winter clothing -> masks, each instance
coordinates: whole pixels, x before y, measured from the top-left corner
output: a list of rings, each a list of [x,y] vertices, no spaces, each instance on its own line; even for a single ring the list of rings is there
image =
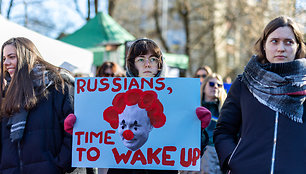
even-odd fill
[[[206,149],[202,158],[201,165],[201,170],[204,171],[204,174],[223,174],[220,168],[219,163],[218,157],[214,146],[210,145],[209,144],[206,148]]]
[[[54,83],[50,81],[46,83],[47,89],[47,97],[39,96],[39,101],[35,107],[26,112],[26,117],[23,117],[23,125],[24,131],[20,137],[11,141],[12,137],[11,133],[15,123],[14,118],[16,116],[4,117],[1,121],[0,129],[1,133],[0,173],[5,174],[33,174],[37,173],[52,174],[57,174],[64,173],[71,170],[71,149],[72,137],[64,131],[64,120],[67,115],[73,112],[73,82],[65,78],[65,83],[64,94],[62,93],[62,89],[56,90]],[[36,94],[38,94],[40,90],[35,90]]]
[[[73,131],[73,127],[76,121],[76,116],[72,113],[68,115],[64,121],[64,130],[68,133],[72,135]]]
[[[12,117],[10,117],[8,121],[7,126],[10,127],[10,136],[11,142],[16,142],[21,140],[22,139],[25,126],[27,117],[28,116],[28,112],[26,110],[22,109],[21,110],[21,111],[17,113]]]
[[[262,64],[257,61],[257,57],[254,55],[245,68],[242,78],[243,81],[248,87],[253,96],[257,98],[259,102],[267,106],[271,109],[278,112],[285,114],[293,120],[298,122],[302,122],[303,108],[302,104],[305,100],[305,97],[302,95],[283,95],[285,94],[306,91],[305,71],[306,63],[306,59],[297,59],[297,60],[285,63],[272,63]]]
[[[222,168],[229,170],[231,174],[249,174],[268,173],[285,174],[289,173],[300,174],[306,173],[305,158],[306,144],[305,140],[306,134],[306,124],[300,122],[298,116],[295,120],[280,112],[280,108],[287,108],[282,106],[272,107],[271,103],[275,104],[273,97],[274,93],[272,89],[265,94],[253,91],[261,89],[257,87],[259,81],[263,85],[267,84],[269,89],[276,82],[275,86],[280,89],[279,92],[287,91],[292,88],[291,84],[293,79],[291,77],[296,75],[305,77],[305,59],[286,63],[260,65],[257,71],[258,75],[249,73],[248,66],[243,75],[247,77],[239,76],[233,83],[221,111],[214,134],[214,142]],[[288,67],[296,61],[303,62],[297,74],[285,75],[286,72],[297,72],[295,68],[291,69]],[[306,117],[305,108],[305,96],[299,96],[303,102],[302,109],[297,112],[302,112],[301,121],[305,121]],[[305,88],[305,80],[301,80],[302,84],[298,90],[303,91]],[[270,78],[261,75],[264,70],[268,70]],[[284,105],[288,100],[281,100]],[[264,78],[266,81],[261,81],[259,77]],[[251,81],[249,77],[255,77]],[[292,96],[282,96],[280,97],[294,97]],[[297,91],[288,91],[292,93]],[[276,81],[277,78],[282,80]]]
[[[219,115],[219,106],[220,102],[218,100],[210,102],[205,102],[204,98],[206,98],[203,95],[202,106],[203,106],[209,110],[210,110],[212,114],[212,118],[211,121],[206,129],[207,133],[208,133],[209,141],[203,156],[202,162],[201,166],[202,165],[204,173],[207,174],[215,174],[222,173],[222,172],[219,166],[219,162],[215,148],[213,142],[213,130],[215,129],[216,125]]]
[[[211,118],[211,112],[207,109],[205,107],[199,106],[201,107],[196,108],[196,113],[198,117],[201,122],[201,128],[204,129],[209,125]]]
[[[203,106],[209,110],[211,112],[212,118],[207,128],[206,127],[207,134],[208,132],[209,140],[208,145],[213,145],[213,131],[215,128],[217,121],[217,120],[219,116],[219,101],[211,102],[205,102],[203,98],[202,105]]]

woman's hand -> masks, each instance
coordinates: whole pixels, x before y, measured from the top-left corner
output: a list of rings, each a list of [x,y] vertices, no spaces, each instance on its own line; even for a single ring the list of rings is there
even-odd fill
[[[68,133],[72,135],[73,131],[73,127],[76,121],[76,116],[72,113],[68,115],[64,121],[64,130]]]
[[[211,120],[211,112],[206,108],[201,106],[196,108],[196,113],[198,117],[198,118],[201,122],[201,128],[203,129],[207,127],[208,127],[209,124]]]

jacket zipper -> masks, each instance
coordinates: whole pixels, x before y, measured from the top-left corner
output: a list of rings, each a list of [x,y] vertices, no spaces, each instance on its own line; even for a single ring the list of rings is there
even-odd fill
[[[20,141],[18,141],[18,154],[19,158],[20,172],[22,174],[23,172],[23,163],[21,157],[21,146],[20,148],[21,144],[20,146]]]
[[[239,145],[241,141],[241,138],[240,138],[237,144],[230,157],[228,161],[228,165],[229,165],[231,160]]]
[[[279,113],[277,112],[276,111],[275,122],[274,134],[273,145],[272,157],[271,162],[271,169],[270,174],[274,174],[274,168],[275,160],[275,156],[277,141],[277,135],[278,125]]]

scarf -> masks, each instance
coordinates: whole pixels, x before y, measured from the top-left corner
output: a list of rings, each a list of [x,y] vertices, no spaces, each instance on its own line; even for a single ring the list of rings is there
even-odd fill
[[[10,117],[8,121],[7,126],[10,127],[10,138],[11,142],[17,142],[21,140],[23,136],[24,131],[26,123],[26,118],[27,120],[28,113],[25,109],[21,109],[21,111],[17,113],[16,113],[11,117]]]
[[[9,119],[7,125],[10,129],[10,138],[11,142],[18,142],[22,139],[24,132],[24,131],[26,124],[28,113],[25,109],[21,109],[20,112],[14,114],[13,116],[9,117]],[[35,92],[37,96],[42,94],[49,86],[53,84],[53,82],[50,78],[50,73],[46,70],[44,70],[43,66],[36,64],[32,71],[34,77],[33,84]],[[45,84],[45,87],[42,85]]]
[[[295,60],[290,62],[282,63],[270,63],[262,64],[258,62],[258,58],[254,55],[246,66],[242,76],[242,82],[247,86],[249,90],[258,101],[273,110],[281,113],[287,116],[294,121],[299,123],[303,123],[302,117],[303,115],[303,104],[305,100],[306,86],[306,59],[304,58]]]

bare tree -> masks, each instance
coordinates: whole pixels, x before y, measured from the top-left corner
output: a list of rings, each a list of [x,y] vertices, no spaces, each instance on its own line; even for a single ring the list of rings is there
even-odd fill
[[[13,0],[10,0],[9,6],[7,12],[7,19],[10,19],[10,16],[11,10],[13,6]]]
[[[116,5],[116,0],[109,0],[108,3],[108,12],[111,17],[113,14],[114,9]]]
[[[98,0],[94,0],[95,14],[99,13],[98,12],[98,7],[99,1]]]
[[[94,8],[95,16],[98,12],[98,10],[99,0],[87,0],[87,14],[86,21],[89,21],[91,18],[91,12],[92,8]]]
[[[2,0],[0,0],[0,14],[2,14]]]
[[[80,18],[85,18],[79,7],[78,2],[78,0],[73,0],[75,7],[76,12],[82,17]]]
[[[91,5],[90,0],[87,0],[87,16],[86,21],[89,21],[90,19],[91,9]]]
[[[153,16],[155,23],[155,25],[156,33],[158,37],[161,42],[162,46],[165,48],[166,52],[169,52],[169,48],[167,44],[165,39],[162,34],[162,30],[159,22],[159,15],[160,17],[159,9],[159,5],[158,0],[155,0],[154,3],[154,7]]]

